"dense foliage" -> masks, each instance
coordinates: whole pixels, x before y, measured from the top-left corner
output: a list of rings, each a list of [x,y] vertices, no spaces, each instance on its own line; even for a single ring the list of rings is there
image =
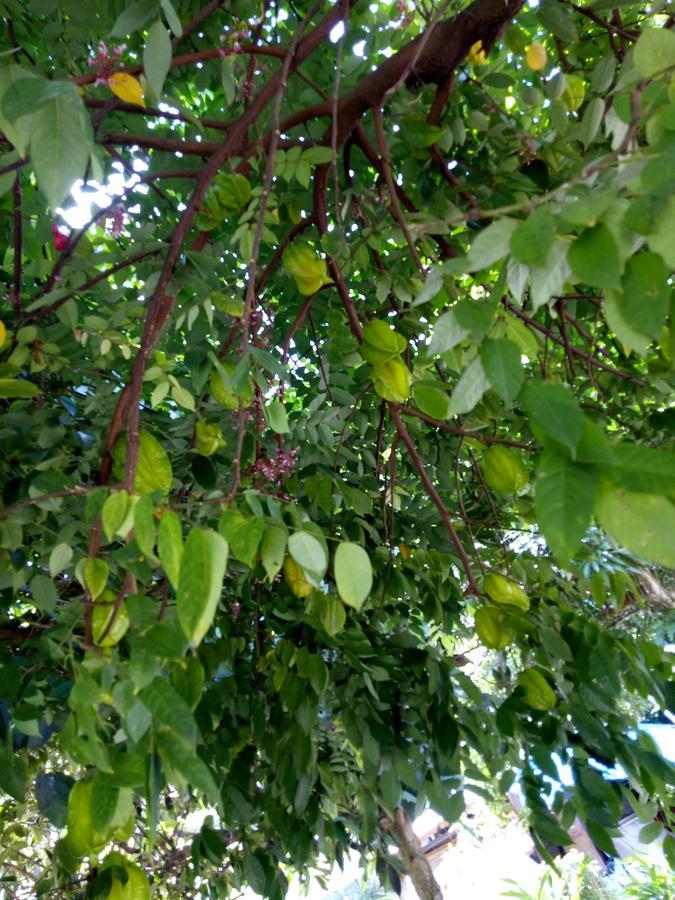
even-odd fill
[[[672,268],[675,263],[675,36],[667,4],[596,0],[587,6],[556,0],[282,2],[169,0],[4,0],[0,76],[1,285],[0,442],[4,509],[0,512],[0,859],[9,896],[131,896],[235,896],[243,884],[268,898],[284,897],[289,875],[363,849],[392,886],[407,866],[422,897],[439,896],[410,835],[408,813],[429,803],[450,822],[462,815],[465,789],[496,798],[520,781],[537,841],[559,844],[577,814],[606,853],[625,799],[639,811],[649,840],[662,832],[672,771],[644,739],[633,736],[631,709],[666,709],[673,666],[659,644],[612,626],[644,602],[637,573],[646,566],[675,567]],[[572,763],[576,786],[548,809],[543,799],[554,750]],[[632,790],[606,783],[592,761],[623,766]],[[205,804],[210,814],[190,836],[184,818]]]

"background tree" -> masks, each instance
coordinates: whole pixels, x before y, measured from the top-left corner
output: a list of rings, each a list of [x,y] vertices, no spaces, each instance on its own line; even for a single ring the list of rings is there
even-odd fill
[[[234,896],[245,883],[267,898],[283,897],[288,874],[359,848],[394,888],[404,863],[424,899],[440,895],[410,830],[410,813],[429,803],[451,822],[462,814],[465,789],[495,797],[520,780],[537,840],[559,844],[577,813],[606,852],[625,798],[638,809],[648,838],[659,836],[672,772],[644,738],[630,739],[631,708],[666,708],[673,666],[658,645],[606,624],[638,596],[628,567],[593,567],[588,559],[619,545],[642,564],[675,567],[672,292],[675,126],[673,21],[666,4],[493,0],[470,3],[256,2],[5,0],[0,88],[3,279],[0,435],[4,508],[0,518],[1,777],[4,879],[22,895],[147,896]],[[576,787],[548,811],[542,797],[554,750],[571,762]],[[623,765],[634,789],[625,793],[601,779],[592,761]],[[492,679],[472,678],[471,654],[480,644],[492,652]],[[70,188],[80,179],[78,211],[92,209],[90,221],[74,228]],[[212,812],[193,839],[184,818],[205,803]]]

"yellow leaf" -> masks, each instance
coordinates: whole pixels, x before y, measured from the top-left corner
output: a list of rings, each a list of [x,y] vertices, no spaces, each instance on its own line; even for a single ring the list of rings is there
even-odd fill
[[[128,103],[139,105],[145,109],[146,105],[141,84],[135,77],[126,73],[119,72],[113,74],[108,80],[108,85],[113,93],[122,100]]]

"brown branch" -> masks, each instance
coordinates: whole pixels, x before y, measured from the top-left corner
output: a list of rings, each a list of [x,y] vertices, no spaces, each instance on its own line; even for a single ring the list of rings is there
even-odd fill
[[[392,175],[389,156],[389,150],[384,129],[382,109],[376,106],[373,110],[373,118],[376,137],[382,164],[382,170],[389,194],[392,212],[403,233],[406,242],[417,267],[420,272],[424,273],[424,267],[403,215],[399,201],[394,180]]]
[[[413,416],[445,432],[456,435],[477,440],[483,443],[494,444],[502,444],[531,452],[535,452],[535,448],[527,444],[511,439],[503,438],[496,436],[480,434],[460,427],[448,425],[447,423],[435,419],[422,412],[406,406],[400,406],[399,408],[402,413]]]
[[[30,316],[29,321],[37,321],[54,312],[68,300],[77,295],[82,294],[89,290],[101,281],[111,276],[117,272],[132,265],[150,256],[156,255],[161,251],[158,249],[142,251],[124,260],[120,261],[73,290],[48,306],[43,307],[37,310]]]
[[[13,204],[13,249],[14,253],[13,268],[13,283],[12,302],[15,318],[19,318],[21,310],[22,252],[22,200],[19,174],[17,174],[12,188]]]
[[[98,142],[104,145],[131,146],[136,146],[173,153],[179,152],[184,154],[208,157],[217,152],[221,146],[218,142],[210,141],[184,140],[152,134],[109,131],[99,138]]]
[[[224,54],[223,48],[211,48],[205,50],[173,57],[171,61],[171,68],[193,65],[198,62],[222,58]],[[261,46],[242,45],[238,53],[245,54],[255,54],[283,59],[286,51],[280,48]],[[69,79],[72,83],[80,86],[94,83],[99,76],[95,71],[86,75],[76,76]],[[143,72],[142,64],[118,68],[114,74],[122,73],[136,76]]]
[[[570,344],[570,350],[572,354],[617,377],[624,379],[641,387],[645,387],[645,382],[631,374],[615,368],[604,363],[593,356]],[[525,313],[507,299],[503,297],[502,304],[520,319],[534,329],[543,334],[553,342],[560,346],[564,347],[563,339]]]
[[[169,120],[181,121],[190,124],[197,122],[203,127],[226,132],[230,128],[230,123],[223,120],[206,118],[202,119],[191,119],[179,112],[172,112],[154,107],[141,107],[137,105],[122,102],[116,98],[110,101],[106,101],[94,98],[84,97],[83,102],[85,106],[94,109],[106,110],[105,114],[122,113],[164,118]]]
[[[412,823],[402,807],[395,811],[393,821],[388,822],[390,831],[398,846],[403,864],[409,874],[420,900],[443,900],[443,895],[440,887],[436,881],[428,859],[425,854],[420,841],[413,829]]]
[[[456,549],[462,563],[468,582],[466,593],[477,595],[479,591],[472,570],[471,562],[450,518],[447,508],[428,474],[419,453],[401,419],[398,405],[390,403],[389,408],[390,414],[399,435],[409,452],[413,463],[418,473],[428,495],[437,508],[450,539]]]

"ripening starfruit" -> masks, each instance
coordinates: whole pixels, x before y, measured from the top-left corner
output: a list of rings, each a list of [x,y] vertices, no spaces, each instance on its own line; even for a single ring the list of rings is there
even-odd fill
[[[116,596],[114,591],[107,588],[95,602],[93,607],[91,624],[93,641],[96,646],[105,648],[114,646],[125,636],[130,624],[130,620],[125,603],[123,601],[116,613],[110,629],[107,634],[103,637],[105,631],[113,613]]]
[[[510,632],[505,626],[504,617],[500,610],[494,607],[487,606],[477,609],[473,619],[477,635],[482,644],[490,649],[502,650],[511,642],[512,636]]]
[[[582,78],[573,74],[565,75],[565,86],[561,95],[561,99],[569,111],[575,111],[582,105],[585,95],[585,84]]]
[[[488,486],[499,493],[507,494],[517,492],[528,484],[529,478],[528,471],[516,453],[501,445],[492,445],[483,456],[483,475]]]
[[[372,380],[374,388],[377,394],[384,399],[396,403],[403,403],[410,397],[410,372],[405,363],[398,359],[391,359],[372,367]]]
[[[112,886],[107,896],[107,900],[150,900],[150,886],[147,878],[141,867],[117,851],[111,851],[100,866],[101,871],[113,867],[122,869],[127,877],[126,883],[123,884],[121,880],[113,875]]]
[[[307,597],[312,592],[312,586],[306,578],[302,569],[291,556],[287,556],[283,565],[284,578],[291,591],[296,597],[301,598]]]
[[[495,603],[514,606],[524,611],[528,610],[530,605],[528,596],[522,588],[515,582],[498,573],[491,573],[485,577],[483,584],[483,590]]]
[[[319,290],[323,285],[333,283],[328,273],[326,261],[307,243],[295,241],[286,248],[283,255],[283,265],[293,278],[301,294],[308,296]]]
[[[215,368],[211,375],[209,385],[209,391],[212,397],[221,405],[228,409],[235,410],[239,408],[239,400],[241,399],[244,408],[248,408],[253,402],[253,387],[248,381],[242,390],[240,395],[236,394],[227,387],[220,372]],[[223,367],[229,375],[234,371],[232,367],[225,365]]]
[[[517,679],[517,684],[523,689],[526,703],[534,709],[541,711],[550,711],[556,704],[557,700],[556,695],[546,678],[537,670],[533,668],[527,668],[520,673]]]
[[[484,51],[482,41],[480,40],[472,45],[467,55],[468,61],[475,66],[487,64],[487,55]]]
[[[531,70],[536,71],[542,71],[546,67],[547,59],[546,49],[541,43],[534,43],[527,48],[525,56],[526,63]]]
[[[202,421],[197,421],[195,429],[195,448],[200,455],[208,457],[214,454],[221,448],[225,446],[225,442],[222,431],[218,425],[214,423],[210,424]]]

